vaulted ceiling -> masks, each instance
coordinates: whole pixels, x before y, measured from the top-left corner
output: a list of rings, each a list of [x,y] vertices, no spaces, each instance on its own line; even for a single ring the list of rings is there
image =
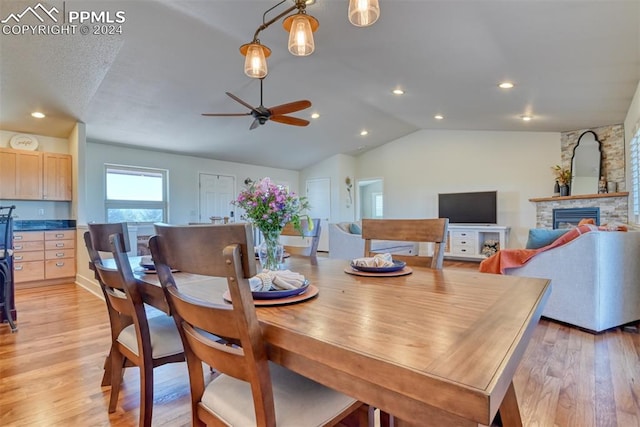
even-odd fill
[[[347,0],[318,0],[306,10],[321,22],[315,35],[316,51],[309,57],[293,57],[287,50],[287,35],[279,21],[262,32],[259,39],[272,50],[264,86],[264,105],[268,107],[301,99],[311,100],[313,107],[291,115],[312,121],[307,128],[271,122],[250,131],[251,117],[201,117],[202,112],[244,113],[247,109],[224,94],[228,91],[255,106],[260,104],[259,81],[244,76],[240,45],[250,42],[264,12],[277,1],[221,0],[195,1],[43,1],[41,5],[62,10],[125,11],[121,34],[108,35],[86,34],[50,35],[6,34],[5,23],[0,34],[0,129],[66,138],[77,120],[86,123],[88,139],[231,161],[299,170],[337,153],[356,154],[422,129],[538,131],[566,131],[622,123],[640,78],[640,1],[438,0],[380,0],[381,18],[372,27],[356,28],[347,21]],[[37,1],[0,1],[0,20],[36,5]],[[496,86],[503,79],[516,83],[508,92]],[[39,121],[29,115],[36,109],[48,115]],[[35,18],[24,15],[22,23],[38,24]],[[294,3],[287,0],[269,18]],[[391,93],[396,87],[406,91],[401,97]],[[527,113],[534,118],[527,123],[520,118]],[[313,112],[320,113],[319,119],[308,119]]]

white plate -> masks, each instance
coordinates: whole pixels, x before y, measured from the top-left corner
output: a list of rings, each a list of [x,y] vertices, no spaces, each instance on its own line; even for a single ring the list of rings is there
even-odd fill
[[[11,138],[9,143],[11,148],[23,150],[34,151],[38,148],[38,140],[34,136],[23,134],[16,134]]]

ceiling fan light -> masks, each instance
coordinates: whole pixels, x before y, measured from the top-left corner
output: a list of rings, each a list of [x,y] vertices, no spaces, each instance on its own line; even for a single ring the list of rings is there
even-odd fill
[[[378,0],[349,0],[348,16],[349,20],[353,25],[360,27],[364,27],[372,25],[378,20],[380,13],[379,3]]]
[[[313,36],[313,32],[317,30],[319,23],[315,18],[304,13],[300,13],[289,16],[285,19],[282,26],[289,32],[288,48],[291,53],[296,56],[307,56],[313,53],[315,49],[315,45]]]
[[[241,46],[240,51],[245,57],[244,71],[247,76],[251,78],[256,78],[260,79],[266,77],[268,70],[266,59],[270,54],[271,52],[269,48],[258,43],[255,42],[247,44]]]

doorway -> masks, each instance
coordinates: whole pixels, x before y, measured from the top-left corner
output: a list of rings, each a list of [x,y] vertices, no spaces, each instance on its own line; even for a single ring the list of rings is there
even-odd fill
[[[384,212],[383,179],[379,178],[369,179],[358,180],[357,185],[357,195],[356,199],[357,203],[356,210],[356,219],[360,220],[364,218],[383,218]]]
[[[331,210],[331,185],[330,178],[314,178],[306,181],[306,196],[311,207],[309,214],[312,218],[320,218],[321,231],[318,248],[319,251],[328,252],[329,248],[328,239],[328,227]]]

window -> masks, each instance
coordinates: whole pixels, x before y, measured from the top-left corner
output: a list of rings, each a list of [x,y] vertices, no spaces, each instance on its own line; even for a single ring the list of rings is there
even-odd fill
[[[105,205],[107,222],[151,223],[167,221],[167,171],[165,170],[113,165],[106,165],[105,169],[106,177],[106,196]]]
[[[383,216],[383,194],[381,193],[372,193],[373,200],[374,218],[382,218]]]
[[[635,222],[638,223],[640,214],[640,141],[640,130],[638,130],[630,142],[631,160],[630,164],[632,185],[632,193],[633,213],[635,216]]]

